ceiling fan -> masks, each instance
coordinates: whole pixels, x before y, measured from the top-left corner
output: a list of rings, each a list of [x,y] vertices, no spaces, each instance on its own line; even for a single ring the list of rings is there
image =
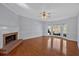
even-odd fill
[[[40,12],[40,16],[42,20],[47,20],[51,18],[55,13],[54,11],[50,10],[42,10],[44,11]]]
[[[43,20],[47,20],[50,16],[50,13],[47,11],[42,11],[40,14],[40,15]]]

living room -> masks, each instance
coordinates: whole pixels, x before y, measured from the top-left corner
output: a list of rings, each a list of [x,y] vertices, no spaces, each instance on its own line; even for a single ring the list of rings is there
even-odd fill
[[[78,38],[79,32],[79,3],[12,3],[14,4],[10,3],[0,3],[0,54],[5,56],[10,55],[15,55],[13,56],[17,55],[17,56],[21,55],[24,56],[22,55],[29,56],[27,55],[33,56],[31,55],[35,56],[37,55],[48,56],[46,55],[53,56],[53,55],[60,56],[65,55],[69,56],[74,55],[78,56],[79,54],[79,36]],[[49,29],[49,33],[48,31]]]

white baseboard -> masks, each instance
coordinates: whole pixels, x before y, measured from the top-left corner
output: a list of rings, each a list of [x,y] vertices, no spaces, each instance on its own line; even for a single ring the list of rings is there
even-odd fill
[[[36,36],[31,36],[23,38],[23,40],[34,38],[42,36],[43,35],[34,35]]]

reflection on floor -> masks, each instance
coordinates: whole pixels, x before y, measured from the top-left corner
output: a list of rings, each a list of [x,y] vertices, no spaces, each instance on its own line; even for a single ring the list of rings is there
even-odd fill
[[[48,37],[42,36],[44,37],[40,37],[27,40],[24,40],[22,44],[20,45],[10,53],[7,55],[18,56],[29,56],[27,55],[32,56],[61,56],[68,55],[73,56],[71,55],[78,56],[78,51],[77,42],[76,41],[72,41],[61,38],[53,37]]]

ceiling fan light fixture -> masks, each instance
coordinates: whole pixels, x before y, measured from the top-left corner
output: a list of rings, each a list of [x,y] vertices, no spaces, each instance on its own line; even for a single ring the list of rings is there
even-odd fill
[[[41,12],[43,13],[39,13],[41,14],[41,18],[44,20],[48,19],[48,17],[49,13],[45,11]]]

